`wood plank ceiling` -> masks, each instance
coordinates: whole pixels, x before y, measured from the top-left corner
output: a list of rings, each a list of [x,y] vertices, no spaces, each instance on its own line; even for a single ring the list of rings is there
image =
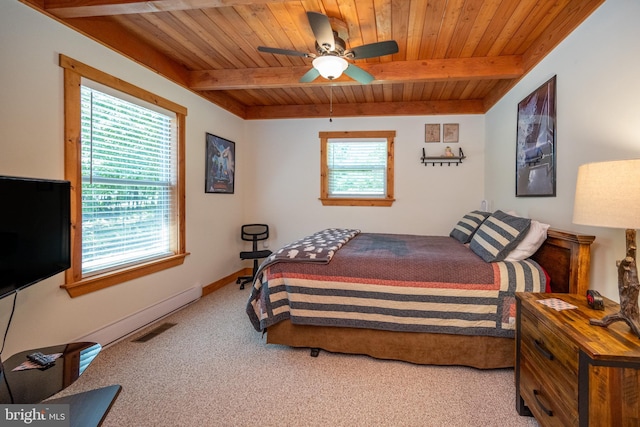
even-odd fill
[[[500,99],[510,88],[598,7],[603,0],[254,0],[19,0],[191,90],[227,110],[245,119],[327,117],[331,103],[333,116],[467,114],[484,113]],[[352,61],[376,77],[372,84],[362,85],[344,75],[332,82],[321,77],[310,83],[300,83],[298,79],[311,68],[311,58],[257,52],[257,46],[265,46],[315,53],[315,39],[306,15],[307,11],[321,12],[331,19],[333,29],[346,41],[348,48],[386,40],[397,40],[399,53],[376,58]]]

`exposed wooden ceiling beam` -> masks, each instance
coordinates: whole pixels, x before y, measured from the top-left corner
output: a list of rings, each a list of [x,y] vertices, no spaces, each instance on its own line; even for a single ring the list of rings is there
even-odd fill
[[[83,33],[98,42],[141,64],[179,84],[186,86],[189,76],[188,70],[180,64],[170,59],[165,55],[145,42],[136,37],[127,29],[114,21],[104,18],[97,17],[79,20],[63,21],[70,24],[75,30]]]
[[[523,63],[528,71],[534,67],[550,52],[602,4],[606,0],[582,0],[573,2],[570,6],[562,10],[557,19],[562,25],[548,28],[541,34],[523,56]]]
[[[482,114],[486,112],[482,100],[469,100],[465,101],[437,101],[415,102],[387,102],[352,104],[333,104],[331,117],[383,116],[406,115],[436,115],[459,114]],[[327,104],[316,105],[258,106],[247,107],[245,118],[249,120],[268,119],[301,118],[318,118],[330,116],[331,106]]]
[[[111,49],[150,69],[177,84],[189,89],[189,72],[185,67],[169,58],[146,43],[133,36],[127,29],[107,18],[99,17],[82,19],[60,20],[65,24],[80,32]],[[223,93],[204,92],[206,93],[195,92],[199,95],[240,117],[244,117],[245,106]]]
[[[289,0],[166,0],[153,0],[149,1],[131,0],[44,0],[44,10],[61,19],[85,17],[119,15],[125,14],[148,13],[209,8],[239,5],[267,3],[281,3]]]
[[[399,61],[383,63],[359,64],[360,67],[375,76],[376,80],[371,84],[399,83],[428,81],[474,80],[485,79],[512,79],[521,77],[523,73],[522,60],[520,56],[504,56],[497,57],[449,59],[410,61]],[[208,70],[191,72],[189,87],[194,90],[223,90],[269,88],[282,87],[299,87],[311,85],[325,85],[330,82],[320,77],[311,83],[299,83],[300,77],[306,73],[311,66],[297,66],[293,67],[277,67],[225,70]],[[333,85],[359,85],[359,83],[343,75],[338,79],[331,81]]]
[[[322,78],[310,83],[300,84],[299,80],[311,67],[310,61],[293,62],[251,51],[256,44],[283,45],[274,40],[270,43],[253,34],[271,34],[267,28],[283,25],[284,32],[303,30],[290,23],[293,10],[317,9],[334,16],[346,14],[344,18],[350,23],[349,32],[362,43],[376,40],[375,35],[365,41],[356,22],[373,21],[374,17],[360,17],[340,6],[341,0],[329,2],[277,0],[19,0],[152,70],[234,114],[247,119],[310,117],[327,117],[330,107],[326,104],[308,106],[306,102],[325,102],[323,97],[299,95],[300,90],[289,88],[328,85],[352,86],[360,84],[345,76],[331,82]],[[476,51],[486,57],[468,58],[472,52],[467,52],[458,59],[435,59],[415,61],[394,61],[390,55],[379,62],[356,61],[357,65],[374,75],[376,79],[369,87],[345,89],[346,102],[333,104],[333,117],[433,114],[482,114],[494,105],[555,46],[605,0],[562,0],[539,10],[531,19],[541,19],[541,26],[530,35],[516,33],[509,49],[488,49],[491,42],[476,34],[475,44],[489,44]],[[206,14],[223,12],[230,9],[211,10],[215,8],[250,5],[236,10],[270,10],[263,18],[275,20],[268,25],[248,24],[253,18],[250,11],[238,18],[245,33],[250,35],[243,46],[236,48],[250,58],[237,59],[234,69],[211,69],[202,71],[201,64],[188,63],[164,53],[165,47],[138,37],[121,22],[133,22],[137,17],[117,18],[117,15],[142,14],[146,20],[153,12],[167,12],[153,18],[172,30],[174,25],[183,25],[197,32],[184,17],[193,11],[204,10]],[[398,39],[402,51],[410,48],[403,43],[405,22],[393,21],[383,19],[379,22],[375,16],[378,37]],[[406,94],[419,91],[423,94],[422,99],[442,99],[442,101],[388,102],[374,102],[374,99],[420,99]],[[239,22],[226,15],[220,15],[219,25],[234,25]],[[426,28],[425,23],[418,23],[415,43],[426,43],[418,28]],[[408,58],[435,56],[416,48]],[[526,51],[515,49],[517,43],[527,43],[525,36],[533,38]],[[518,52],[518,56],[491,56],[501,51]],[[251,95],[252,91],[264,97],[259,101]],[[233,52],[233,47],[225,44],[226,51]],[[288,1],[297,4],[283,6]],[[283,90],[260,91],[270,88]],[[467,34],[461,29],[461,38]],[[207,68],[220,68],[210,64]],[[290,102],[296,105],[279,105]],[[316,94],[316,89],[306,92]],[[255,105],[262,102],[271,105]],[[205,43],[211,35],[206,34]],[[286,67],[288,63],[298,66]]]
[[[219,91],[204,91],[198,93],[199,95],[227,111],[231,113],[236,115],[241,118],[246,118],[246,107],[224,93]]]
[[[564,24],[559,27],[556,26],[547,28],[535,41],[532,45],[522,56],[523,76],[533,68],[569,34],[576,28],[601,5],[606,0],[583,0],[579,1],[574,1],[570,7],[563,9],[558,19]],[[499,82],[489,94],[484,99],[485,108],[487,111],[494,105],[520,81],[521,77],[510,81],[505,81]]]

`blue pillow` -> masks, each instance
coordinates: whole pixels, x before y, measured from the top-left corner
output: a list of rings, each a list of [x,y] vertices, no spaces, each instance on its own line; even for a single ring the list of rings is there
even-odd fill
[[[473,236],[473,235],[485,219],[491,215],[492,213],[475,210],[468,213],[459,221],[451,232],[449,236],[454,238],[464,244],[470,242]]]
[[[499,210],[490,215],[481,225],[473,236],[470,243],[470,247],[473,252],[487,262],[491,262],[502,261],[518,244],[525,236],[530,227],[531,221],[530,219],[513,216]]]

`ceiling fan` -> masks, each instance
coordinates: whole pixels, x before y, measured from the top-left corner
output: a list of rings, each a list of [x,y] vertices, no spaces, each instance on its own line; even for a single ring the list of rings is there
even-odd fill
[[[315,12],[307,12],[308,21],[316,39],[316,48],[317,54],[277,48],[258,46],[258,51],[266,53],[279,54],[309,58],[314,58],[312,62],[313,67],[301,77],[300,82],[306,83],[314,80],[320,76],[330,80],[340,77],[342,73],[363,84],[367,84],[374,80],[374,76],[356,65],[350,63],[345,59],[364,59],[398,53],[398,46],[395,40],[386,41],[367,44],[347,50],[345,41],[339,37],[337,32],[332,29],[330,21],[326,15]]]

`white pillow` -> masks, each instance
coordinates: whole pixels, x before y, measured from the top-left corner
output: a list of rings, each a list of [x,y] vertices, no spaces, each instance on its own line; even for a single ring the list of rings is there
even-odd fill
[[[505,259],[505,261],[520,261],[531,257],[545,241],[547,236],[547,231],[551,225],[538,222],[532,219],[530,227],[524,239],[509,253]]]

